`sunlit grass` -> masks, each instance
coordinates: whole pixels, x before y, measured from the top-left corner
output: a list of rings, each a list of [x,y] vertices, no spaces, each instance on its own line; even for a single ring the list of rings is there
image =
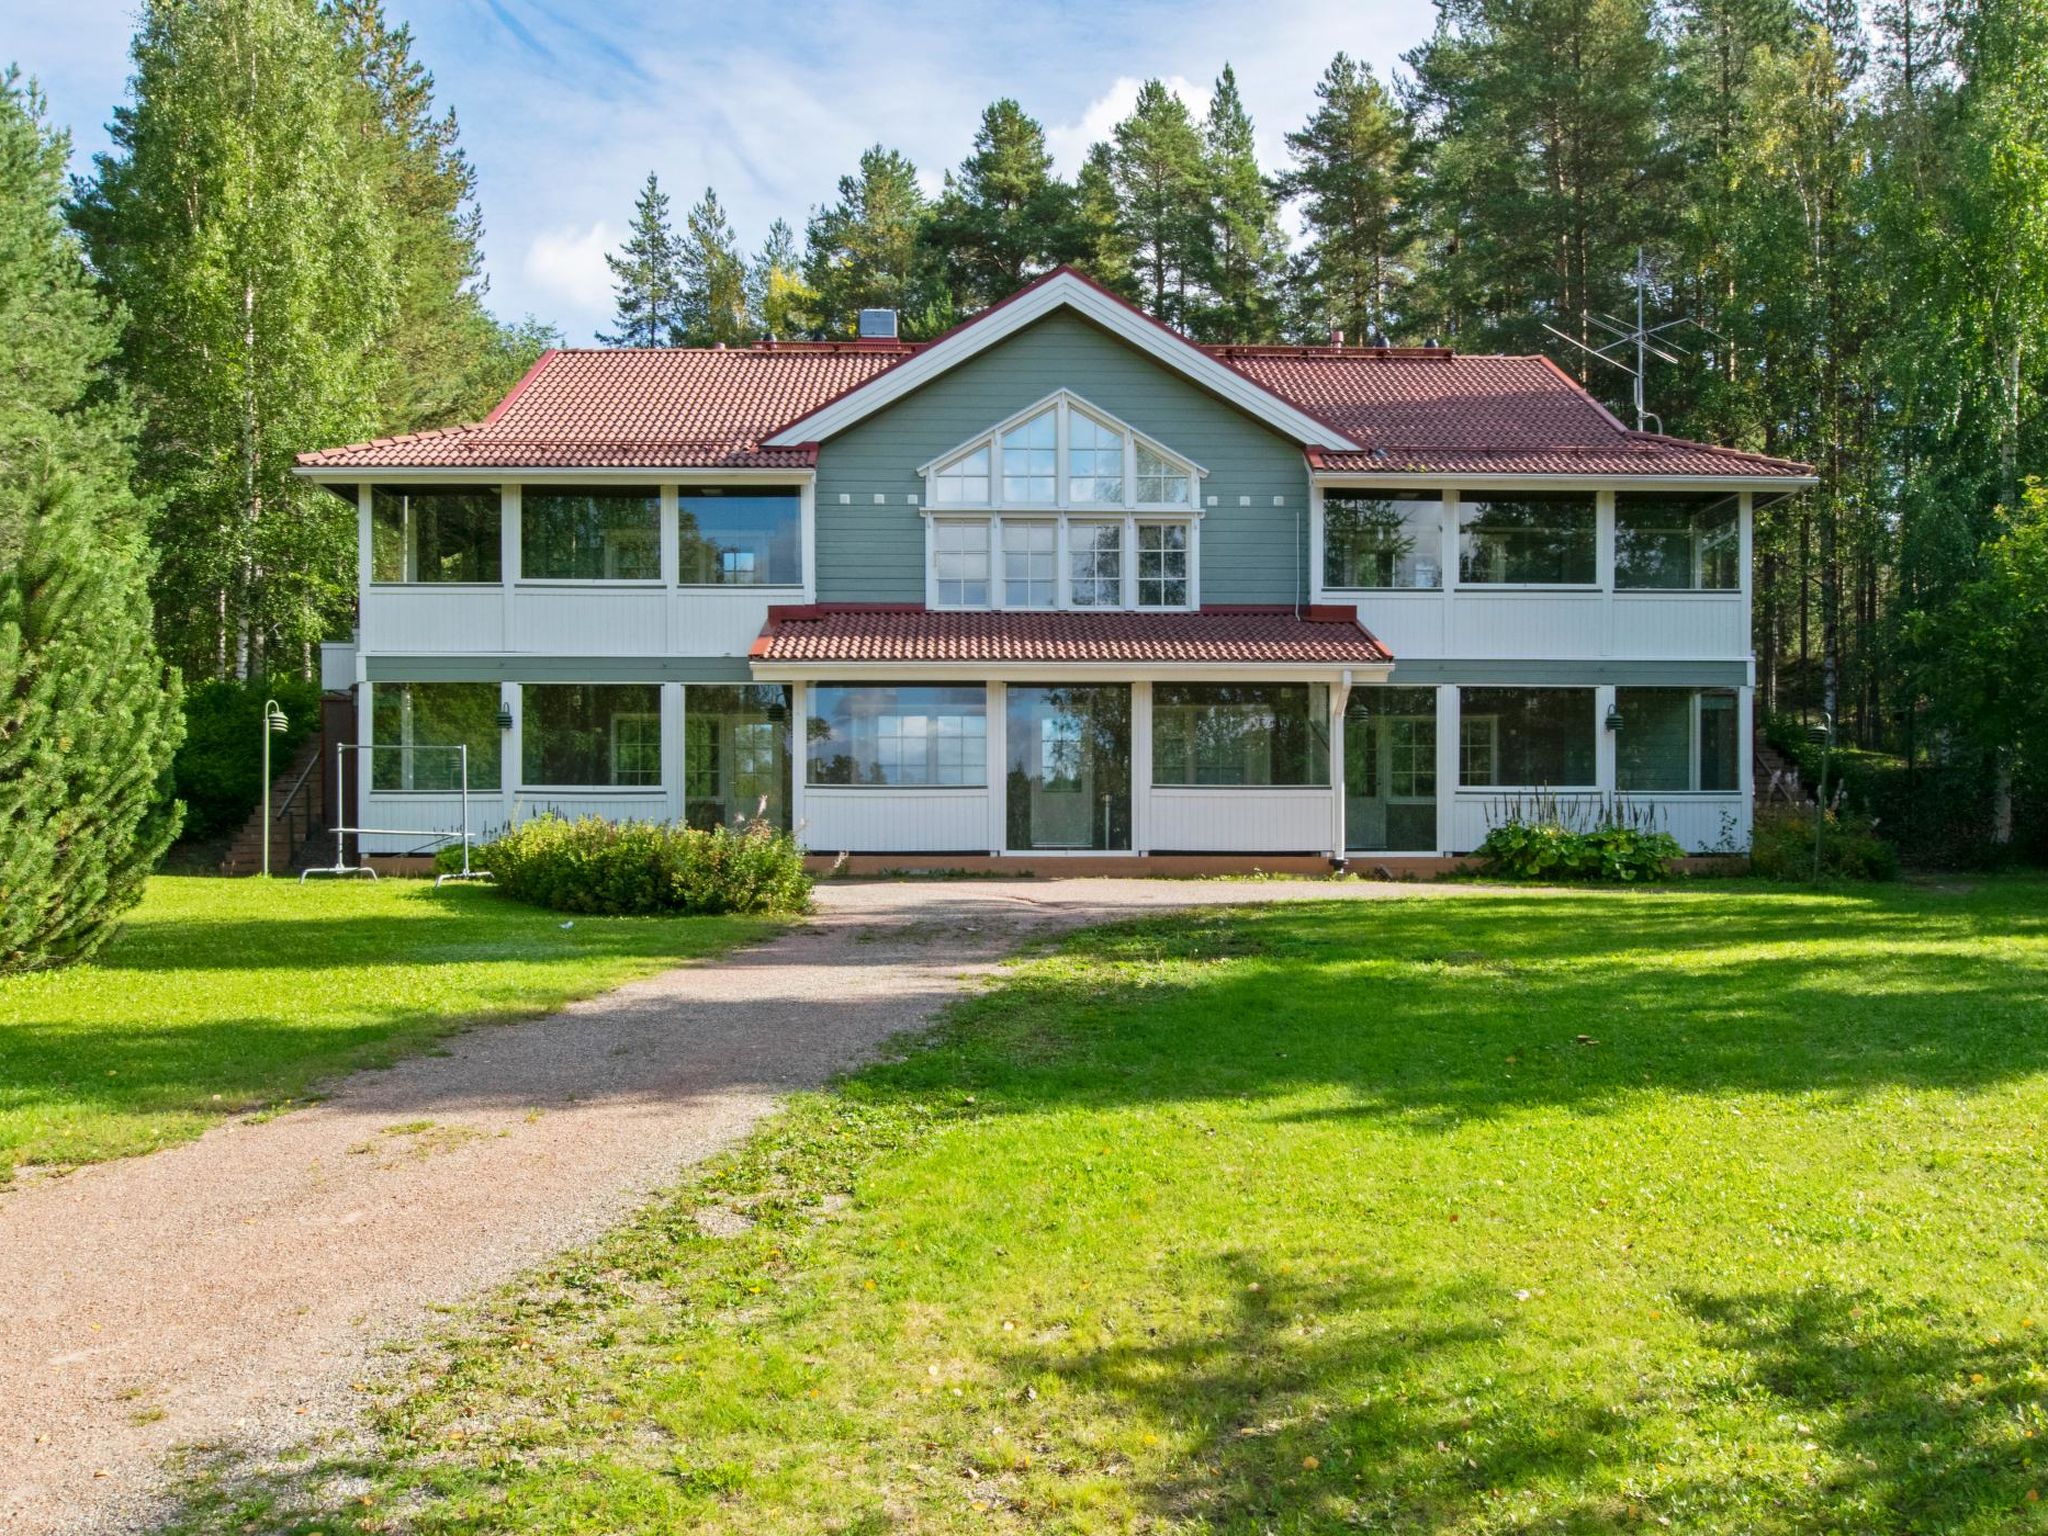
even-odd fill
[[[2048,883],[2007,880],[1978,888],[1816,896],[1718,884],[1680,892],[1494,896],[1178,915],[1079,936],[960,1009],[930,1046],[799,1102],[744,1149],[639,1221],[522,1285],[463,1331],[384,1419],[382,1462],[292,1469],[280,1480],[201,1479],[191,1522],[217,1530],[333,1529],[334,1511],[419,1532],[1380,1531],[2001,1532],[2039,1529],[2048,1457]],[[707,1207],[750,1218],[740,1236],[705,1236]]]
[[[221,1118],[304,1096],[329,1074],[394,1059],[469,1019],[527,1017],[774,928],[769,922],[741,919],[561,919],[472,886],[434,890],[428,882],[335,883],[160,877],[96,963],[0,980],[0,1182],[20,1163],[71,1164],[140,1152],[194,1135]]]

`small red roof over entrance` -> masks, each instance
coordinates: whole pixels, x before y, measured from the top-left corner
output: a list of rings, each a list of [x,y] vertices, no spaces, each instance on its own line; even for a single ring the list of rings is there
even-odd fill
[[[767,624],[749,652],[753,661],[775,663],[1037,663],[1385,666],[1393,662],[1391,652],[1358,623],[1356,609],[1342,606],[1276,607],[1207,607],[1197,612],[1067,611],[935,611],[912,605],[807,605],[771,607]]]

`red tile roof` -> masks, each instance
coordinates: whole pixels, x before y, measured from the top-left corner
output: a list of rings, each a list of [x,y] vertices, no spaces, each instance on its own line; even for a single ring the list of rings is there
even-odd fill
[[[771,607],[767,624],[749,652],[753,661],[775,663],[1167,663],[1365,666],[1390,664],[1392,653],[1358,623],[1356,609],[1348,606],[1276,607],[1211,607],[1184,613],[1113,611],[935,611],[912,605],[801,605]]]
[[[318,469],[495,468],[805,468],[816,463],[816,446],[763,447],[776,430],[869,383],[921,349],[911,342],[794,343],[722,349],[571,349],[548,352],[484,422],[301,454],[299,464]],[[1206,353],[1366,449],[1362,451],[1308,450],[1322,469],[1365,473],[1799,477],[1810,473],[1805,465],[1627,429],[1548,358],[1458,355],[1436,348],[1209,347]]]
[[[796,418],[895,365],[916,350],[909,345],[784,345],[771,348],[558,350],[547,352],[484,422],[301,454],[299,464],[319,468],[803,468],[815,464],[815,447],[762,448],[760,440],[782,422]]]
[[[1442,349],[1215,348],[1214,355],[1367,446],[1363,452],[1311,450],[1311,462],[1323,469],[1362,473],[1584,475],[1720,475],[1797,477],[1811,473],[1804,464],[1628,429],[1550,360],[1541,356],[1460,356]]]

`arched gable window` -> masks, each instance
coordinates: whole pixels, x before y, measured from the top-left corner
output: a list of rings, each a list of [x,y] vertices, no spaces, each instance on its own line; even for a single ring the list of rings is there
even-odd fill
[[[1063,389],[961,445],[921,469],[927,485],[927,602],[931,607],[1026,609],[1087,608],[1190,609],[1198,606],[1199,466]]]

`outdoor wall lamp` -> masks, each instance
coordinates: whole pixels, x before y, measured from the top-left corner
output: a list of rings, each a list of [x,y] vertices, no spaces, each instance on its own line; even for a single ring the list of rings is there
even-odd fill
[[[1605,715],[1604,722],[1606,728],[1611,731],[1618,731],[1623,726],[1623,716],[1617,707],[1610,706]]]
[[[502,731],[510,731],[514,724],[512,713],[509,708],[501,705],[496,714],[496,725]]]

